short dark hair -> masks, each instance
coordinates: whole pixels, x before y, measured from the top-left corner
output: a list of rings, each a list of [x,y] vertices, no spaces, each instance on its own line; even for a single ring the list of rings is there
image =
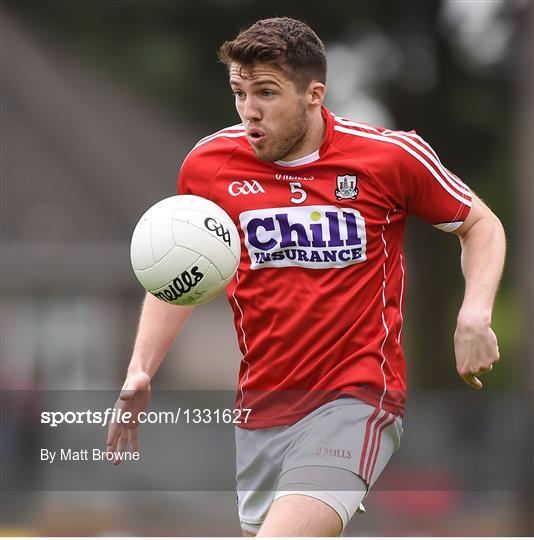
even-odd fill
[[[326,80],[326,57],[324,45],[312,29],[306,24],[301,21],[286,17],[259,20],[251,26],[241,31],[233,41],[225,41],[218,51],[218,58],[229,67],[231,63],[236,63],[245,68],[252,68],[259,63],[268,63],[288,73],[295,83],[299,90],[304,90],[313,79],[325,84]]]

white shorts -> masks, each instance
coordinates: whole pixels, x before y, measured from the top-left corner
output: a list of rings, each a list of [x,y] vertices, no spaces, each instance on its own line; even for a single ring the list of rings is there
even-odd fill
[[[288,494],[304,494],[321,500],[330,506],[339,514],[344,528],[358,509],[362,510],[361,502],[399,445],[403,430],[401,418],[351,397],[344,397],[321,406],[291,426],[249,430],[235,427],[237,469],[236,482],[239,515],[242,530],[256,534],[261,526],[273,501]]]

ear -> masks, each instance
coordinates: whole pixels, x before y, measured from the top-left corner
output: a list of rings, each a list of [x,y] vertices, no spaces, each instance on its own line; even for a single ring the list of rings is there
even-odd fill
[[[312,81],[308,88],[307,95],[308,105],[315,107],[319,107],[323,104],[325,97],[326,93],[326,89],[325,85],[317,81]]]

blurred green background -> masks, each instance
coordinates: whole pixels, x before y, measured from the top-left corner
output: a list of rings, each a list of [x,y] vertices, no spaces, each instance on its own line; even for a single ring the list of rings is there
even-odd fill
[[[485,528],[480,509],[480,527],[466,531],[461,511],[449,515],[447,527],[419,528],[417,518],[395,528],[380,528],[380,518],[349,530],[355,534],[455,534],[511,535],[532,533],[533,436],[533,222],[533,3],[529,0],[332,0],[328,2],[203,0],[194,1],[88,0],[16,0],[2,2],[2,372],[4,388],[119,388],[134,335],[141,293],[129,268],[128,243],[135,222],[148,205],[174,192],[180,162],[198,138],[237,121],[224,67],[216,59],[217,46],[260,17],[288,15],[308,22],[326,44],[329,65],[327,106],[340,115],[394,129],[415,130],[432,144],[444,164],[461,178],[500,216],[508,237],[507,265],[495,308],[493,327],[499,339],[502,361],[484,380],[487,392],[520,399],[521,424],[518,453],[525,472],[515,492],[494,504],[504,510],[501,521]],[[442,392],[464,390],[455,370],[452,337],[463,290],[457,239],[412,219],[406,242],[408,281],[404,338],[411,392]],[[197,312],[154,383],[157,388],[234,388],[239,360],[228,307],[222,300]],[[47,534],[65,531],[45,526],[36,503],[21,504],[24,511],[5,519],[4,526]],[[199,534],[240,534],[229,509],[228,521],[197,529]],[[124,526],[128,534],[158,534],[158,530]],[[80,527],[79,534],[100,534],[101,530]],[[172,523],[162,534],[183,534]],[[208,344],[204,336],[206,327],[214,333]],[[487,429],[499,429],[488,420]]]

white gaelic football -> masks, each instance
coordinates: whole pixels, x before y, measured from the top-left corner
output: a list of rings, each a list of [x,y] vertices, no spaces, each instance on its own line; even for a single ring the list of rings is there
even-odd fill
[[[136,225],[131,242],[131,261],[135,275],[146,290],[158,298],[169,303],[180,305],[192,305],[204,303],[216,297],[232,279],[238,267],[241,249],[239,235],[236,227],[226,212],[212,201],[194,195],[176,195],[160,201],[147,210]]]

